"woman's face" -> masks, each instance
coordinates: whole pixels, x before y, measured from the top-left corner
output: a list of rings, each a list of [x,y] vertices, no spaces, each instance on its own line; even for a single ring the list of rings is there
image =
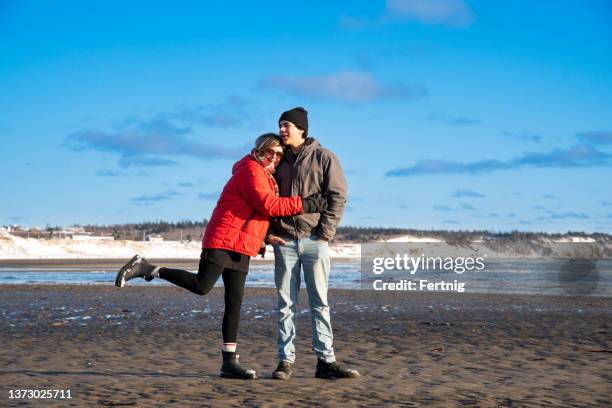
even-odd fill
[[[284,152],[282,146],[277,145],[269,147],[266,151],[262,152],[264,157],[261,162],[265,169],[271,173],[273,173],[280,162],[283,156]]]

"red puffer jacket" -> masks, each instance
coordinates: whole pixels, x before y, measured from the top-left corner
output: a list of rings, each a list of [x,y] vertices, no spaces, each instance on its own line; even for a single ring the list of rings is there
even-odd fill
[[[251,256],[256,256],[266,235],[270,217],[295,215],[303,213],[301,196],[277,197],[274,179],[251,155],[247,155],[233,165],[232,176],[225,186],[223,190],[206,228],[202,244],[202,248],[214,248],[230,250]]]

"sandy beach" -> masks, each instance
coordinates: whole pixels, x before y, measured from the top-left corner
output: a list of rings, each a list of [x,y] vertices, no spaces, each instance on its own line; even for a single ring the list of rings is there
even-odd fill
[[[259,381],[226,380],[218,377],[220,358],[220,322],[222,314],[222,288],[216,288],[209,296],[199,297],[173,287],[128,287],[121,289],[109,286],[1,285],[0,290],[0,388],[1,406],[269,406],[572,406],[609,406],[612,383],[611,329],[612,311],[609,299],[587,298],[417,293],[378,293],[366,291],[332,290],[330,294],[337,358],[362,372],[362,379],[329,381],[314,379],[315,358],[310,349],[310,332],[306,297],[300,300],[295,377],[285,382],[270,379],[275,364],[275,292],[271,289],[247,288],[243,309],[239,346],[242,362],[258,371]],[[9,399],[10,389],[70,389],[72,399],[37,400]]]

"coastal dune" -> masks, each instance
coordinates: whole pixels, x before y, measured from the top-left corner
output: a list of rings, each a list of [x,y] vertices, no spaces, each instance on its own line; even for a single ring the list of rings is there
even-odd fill
[[[26,238],[13,235],[0,229],[0,263],[9,263],[9,261],[39,260],[94,260],[105,259],[110,260],[129,259],[136,253],[150,259],[194,260],[199,258],[201,247],[201,241],[144,241],[122,240],[99,240],[94,237],[87,239],[55,238],[48,239]],[[574,237],[569,236],[561,239],[515,240],[474,239],[461,242],[446,242],[438,238],[405,235],[378,242],[380,251],[393,251],[408,244],[412,253],[418,255],[424,252],[432,256],[460,256],[466,253],[470,253],[479,248],[486,251],[490,258],[539,258],[544,254],[565,256],[568,248],[582,248],[590,250],[594,248],[609,258],[612,253],[612,241],[598,242],[592,238]],[[343,259],[360,260],[363,244],[351,242],[330,242],[330,255],[332,259]],[[272,246],[267,245],[265,257],[252,257],[253,261],[272,261],[274,257]]]
[[[123,240],[98,240],[94,238],[84,240],[67,238],[38,239],[18,237],[0,229],[0,261],[17,260],[71,260],[120,259],[129,260],[135,253],[153,259],[199,259],[201,248],[201,241],[160,241],[162,242]],[[330,251],[333,259],[348,258],[357,259],[360,255],[360,244],[339,243],[331,246]],[[265,258],[253,257],[253,261],[273,260],[274,256],[272,246],[267,246]]]

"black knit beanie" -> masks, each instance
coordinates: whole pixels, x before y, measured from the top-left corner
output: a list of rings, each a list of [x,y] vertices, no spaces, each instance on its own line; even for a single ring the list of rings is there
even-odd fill
[[[308,134],[308,112],[302,107],[297,107],[290,110],[286,111],[282,113],[279,119],[279,123],[284,120],[293,123],[297,127],[305,131],[303,135],[305,138]]]

